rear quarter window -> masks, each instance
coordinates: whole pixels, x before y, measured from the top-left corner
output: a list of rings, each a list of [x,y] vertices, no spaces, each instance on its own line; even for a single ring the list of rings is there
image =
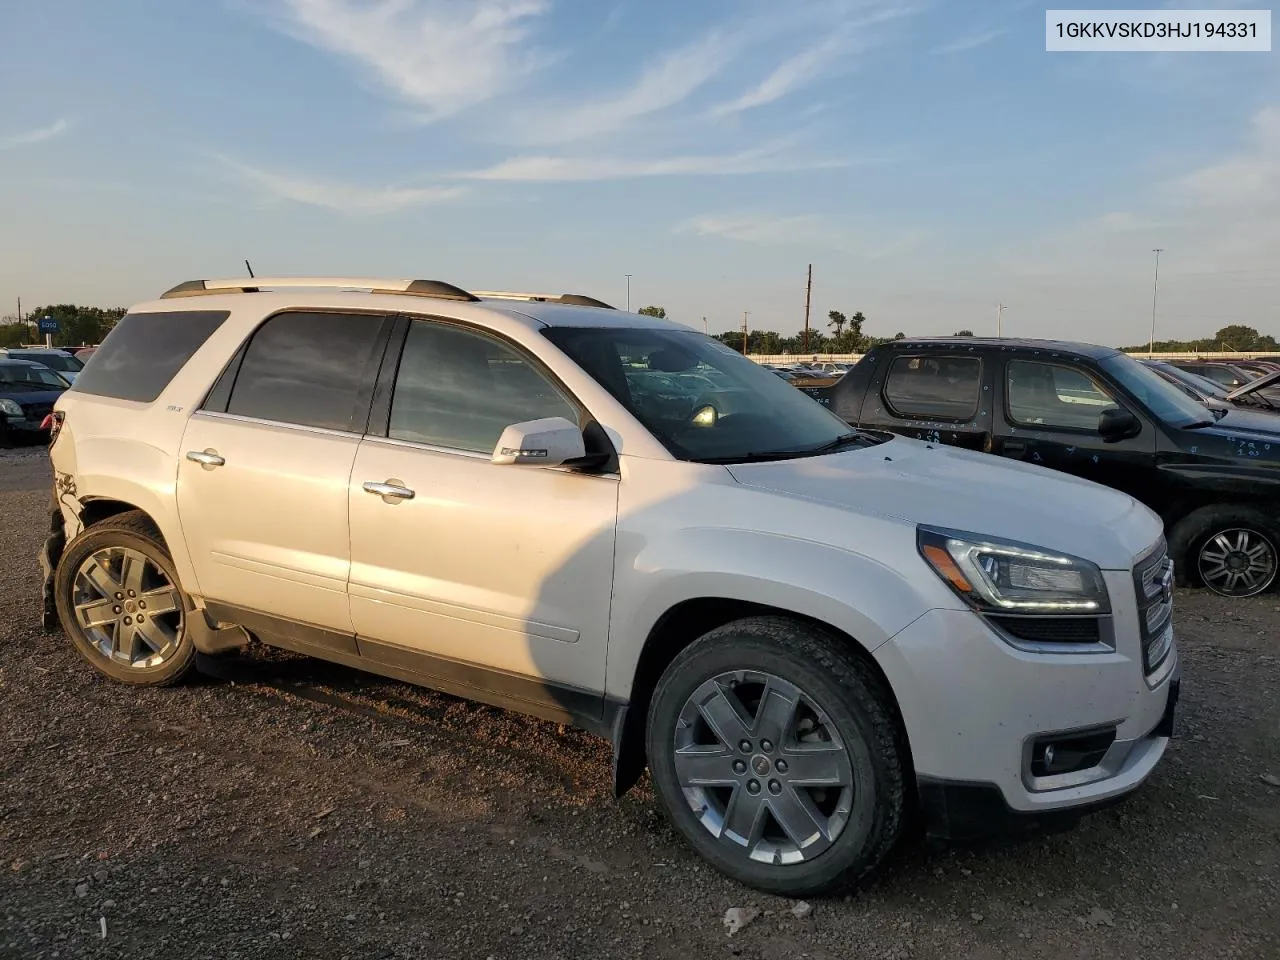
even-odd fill
[[[111,331],[77,377],[74,392],[140,402],[153,402],[193,355],[221,325],[229,315],[229,311],[167,311],[163,312],[126,314]]]
[[[975,357],[931,356],[900,355],[894,359],[885,379],[883,394],[889,410],[902,419],[963,422],[971,420],[977,415],[980,404],[982,377],[981,361]]]

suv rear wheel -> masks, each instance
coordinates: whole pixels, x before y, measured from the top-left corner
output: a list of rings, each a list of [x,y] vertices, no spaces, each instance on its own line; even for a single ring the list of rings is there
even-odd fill
[[[60,621],[78,651],[100,671],[116,680],[132,684],[161,685],[178,682],[193,666],[195,649],[185,627],[189,605],[158,531],[144,514],[132,511],[90,527],[68,545],[58,563],[55,579],[55,598]]]
[[[749,886],[785,896],[811,895],[854,883],[872,871],[898,838],[904,813],[903,754],[886,693],[872,671],[847,649],[847,642],[784,618],[761,617],[737,621],[704,635],[678,655],[663,674],[651,700],[646,744],[655,787],[671,821],[691,845],[724,873]]]
[[[1195,581],[1217,594],[1228,597],[1246,597],[1258,595],[1273,587],[1280,572],[1280,532],[1264,515],[1250,509],[1225,506],[1211,506],[1197,510],[1178,523],[1170,537],[1172,544],[1185,550],[1185,562]]]

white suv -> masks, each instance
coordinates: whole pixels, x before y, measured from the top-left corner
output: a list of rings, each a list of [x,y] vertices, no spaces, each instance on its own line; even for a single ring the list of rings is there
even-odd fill
[[[1129,793],[1154,770],[1170,737],[1179,671],[1171,624],[1171,576],[1158,517],[1125,495],[1055,472],[925,442],[857,432],[770,372],[700,332],[573,295],[471,293],[441,282],[347,278],[264,278],[183,284],[126,315],[55,408],[53,528],[44,550],[46,614],[99,671],[125,683],[165,684],[186,674],[196,658],[258,641],[583,727],[612,738],[619,793],[650,769],[658,798],[687,842],[726,873],[762,890],[800,896],[856,881],[873,870],[917,811],[932,834],[955,837],[1075,815]]]

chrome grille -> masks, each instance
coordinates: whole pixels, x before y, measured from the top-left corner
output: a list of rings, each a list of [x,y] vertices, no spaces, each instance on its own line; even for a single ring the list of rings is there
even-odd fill
[[[1141,635],[1144,672],[1149,676],[1158,669],[1168,656],[1172,648],[1173,563],[1168,554],[1167,545],[1163,537],[1154,550],[1141,560],[1134,570],[1134,575]]]

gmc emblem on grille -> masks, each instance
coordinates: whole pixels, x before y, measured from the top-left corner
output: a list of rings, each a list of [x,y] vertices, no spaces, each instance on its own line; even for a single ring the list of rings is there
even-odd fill
[[[1170,566],[1163,574],[1160,581],[1161,601],[1166,604],[1171,604],[1173,599],[1174,579],[1172,567]]]

